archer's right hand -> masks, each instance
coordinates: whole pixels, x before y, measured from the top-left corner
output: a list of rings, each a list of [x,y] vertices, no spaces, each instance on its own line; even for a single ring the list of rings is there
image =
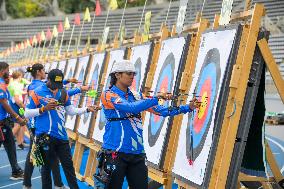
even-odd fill
[[[49,101],[47,105],[45,106],[44,107],[44,111],[48,111],[53,110],[58,106],[58,102],[54,101]]]

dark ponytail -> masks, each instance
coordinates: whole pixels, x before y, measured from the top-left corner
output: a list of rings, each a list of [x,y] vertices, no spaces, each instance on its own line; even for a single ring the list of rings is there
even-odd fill
[[[116,79],[115,73],[111,73],[109,76],[110,76],[110,84],[109,89],[113,87],[113,85],[115,85],[117,81],[117,77]]]
[[[45,68],[44,67],[42,64],[37,64],[39,63],[35,64],[31,67],[27,67],[27,72],[31,73],[31,74],[33,77],[34,79],[36,77],[37,71],[39,71]]]

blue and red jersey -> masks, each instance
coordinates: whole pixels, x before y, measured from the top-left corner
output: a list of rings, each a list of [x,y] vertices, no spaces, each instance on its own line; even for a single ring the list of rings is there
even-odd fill
[[[47,111],[43,113],[36,117],[35,122],[35,132],[36,136],[38,136],[42,134],[48,134],[53,137],[63,140],[68,140],[68,137],[64,126],[65,124],[65,111],[64,107],[67,106],[71,105],[71,103],[68,94],[66,96],[65,103],[63,106],[59,106],[54,110]],[[34,90],[34,91],[30,93],[29,104],[27,104],[26,108],[29,109],[33,109],[40,108],[47,105],[50,99],[59,101],[61,98],[61,94],[62,90],[60,90],[55,94],[54,94],[50,91],[46,85],[42,85],[38,87]]]
[[[158,104],[158,97],[148,98],[143,97],[142,92],[135,96],[130,90],[129,88],[127,92],[121,91],[118,87],[114,86],[102,93],[101,97],[102,107],[106,119],[105,132],[103,138],[103,148],[126,153],[137,154],[144,153],[143,136],[142,120],[137,115],[146,110],[151,112],[160,116],[173,116],[182,113],[187,113],[191,111],[188,105],[183,105],[178,108],[169,109],[169,108]],[[121,118],[117,120],[113,118]],[[129,118],[127,119],[120,119],[122,118]]]
[[[2,77],[1,79],[0,77],[0,99],[6,99],[8,102],[9,103],[11,99],[10,100],[10,95],[8,90],[7,85]],[[2,105],[1,103],[0,106],[0,120],[2,120],[8,117],[8,114]]]

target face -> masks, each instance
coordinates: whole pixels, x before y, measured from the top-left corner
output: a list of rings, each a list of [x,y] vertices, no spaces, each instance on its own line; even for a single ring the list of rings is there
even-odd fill
[[[51,63],[49,71],[53,69],[56,69],[58,64],[58,63],[59,62],[55,61]]]
[[[58,69],[62,71],[64,73],[65,73],[66,61],[67,60],[63,60],[59,62],[58,65]],[[65,74],[65,76],[66,76],[66,75]]]
[[[139,91],[140,85],[139,85],[141,81],[141,67],[142,65],[141,58],[138,58],[135,63],[134,66],[135,66],[136,74],[133,80],[133,82],[130,88],[132,92],[133,91]]]
[[[52,69],[49,68],[51,67],[51,63],[46,63],[44,66],[45,71],[48,72]]]
[[[174,56],[171,52],[165,60],[164,65],[163,65],[160,73],[155,91],[155,95],[159,92],[167,92],[171,91],[173,87],[174,75],[174,71],[175,61]],[[151,114],[150,117],[150,123],[148,129],[148,139],[150,147],[154,146],[160,134],[162,127],[164,123],[165,119],[164,117],[153,114]],[[169,105],[169,101],[161,102],[164,106],[168,106]]]
[[[143,86],[144,82],[146,78],[147,72],[146,70],[149,65],[150,56],[152,55],[152,43],[146,43],[144,44],[131,47],[131,50],[130,61],[134,63],[135,68],[136,72],[136,77],[135,75],[133,82],[131,87],[130,85],[130,90],[134,92],[142,91],[141,90],[141,89]]]
[[[212,120],[213,108],[216,101],[217,94],[220,81],[220,55],[218,49],[213,49],[207,52],[196,86],[196,95],[201,103],[201,107],[199,108],[198,112],[192,114],[188,114],[188,126],[186,130],[186,153],[190,164],[190,160],[194,160],[198,157],[200,153],[203,148],[206,137]],[[193,158],[191,156],[193,152]]]
[[[151,91],[154,91],[149,95],[155,95],[159,92],[166,92],[173,93],[175,86],[180,85],[176,81],[179,67],[184,63],[183,58],[183,51],[188,48],[185,48],[187,44],[185,37],[175,37],[162,41],[156,69],[154,75]],[[159,116],[149,112],[146,112],[143,124],[143,137],[145,150],[147,157],[147,161],[151,163],[151,165],[160,169],[162,165],[162,157],[165,152],[165,142],[169,135],[168,131],[169,123],[171,118]],[[165,101],[160,101],[159,104],[166,107],[172,102]]]
[[[86,57],[80,57],[78,61],[77,60],[76,58],[72,59],[71,58],[68,62],[66,76],[67,74],[67,79],[75,77],[81,83],[75,84],[68,84],[72,89],[79,88],[84,80],[84,77],[87,63],[88,63],[89,58],[88,56]],[[66,115],[66,125],[65,123],[66,128],[67,128],[73,131],[76,129],[76,117],[78,116],[74,115],[75,116]],[[76,94],[76,95],[70,97],[71,103],[74,107],[78,107],[80,100],[81,95],[80,94]],[[78,63],[78,67],[77,65]]]
[[[91,62],[87,69],[85,74],[87,74],[86,81],[86,82],[91,88],[91,89],[96,91],[100,90],[102,90],[98,88],[101,81],[101,77],[105,62],[105,52],[101,53],[96,53],[94,54]],[[95,118],[96,114],[96,112],[94,113],[84,113],[86,114],[80,116],[80,122],[78,126],[78,133],[79,133],[85,137],[88,138],[93,137],[89,135],[93,130],[95,123],[93,122]],[[83,99],[82,107],[84,107],[92,105],[97,104],[100,98],[100,95],[95,98],[84,96]]]
[[[110,74],[113,64],[116,61],[122,61],[125,53],[125,49],[117,49],[109,52],[109,62],[107,67],[107,71],[105,75],[106,77],[104,83],[103,91],[107,90],[109,86],[110,80],[109,74]],[[101,143],[103,142],[103,138],[105,122],[105,116],[102,110],[99,110],[97,114],[96,123],[95,121],[95,126],[92,138],[96,140],[97,142]],[[101,102],[100,105],[101,106],[102,106]]]
[[[91,82],[90,84],[91,90],[96,90],[98,86],[99,72],[99,65],[96,65],[96,66],[93,73],[92,72]],[[85,106],[90,106],[94,104],[95,99],[91,97],[87,97],[86,99],[85,97]],[[89,113],[85,113],[83,118],[84,124],[87,121],[90,115]]]
[[[78,107],[80,98],[81,95],[75,95],[73,98],[73,105],[76,107]],[[82,68],[79,74],[78,81],[84,81],[84,78],[85,70],[86,69]],[[82,83],[80,83],[75,86],[78,87],[78,88],[82,86]]]
[[[220,124],[215,122],[218,104],[218,101],[223,97],[219,95],[224,93],[224,91],[221,93],[223,82],[228,65],[232,63],[230,57],[231,51],[236,34],[236,29],[227,29],[229,30],[215,31],[209,31],[202,34],[201,41],[192,81],[190,89],[186,93],[191,94],[187,99],[186,104],[190,103],[193,97],[192,94],[195,94],[197,99],[201,102],[201,107],[188,114],[184,114],[181,123],[176,155],[173,170],[174,177],[179,179],[196,188],[206,188],[205,183],[208,180],[204,178],[210,177],[211,173],[209,168],[213,162],[214,158],[214,152],[215,148],[211,148],[217,144],[213,140],[215,133],[217,137],[218,135],[216,128],[220,128]]]

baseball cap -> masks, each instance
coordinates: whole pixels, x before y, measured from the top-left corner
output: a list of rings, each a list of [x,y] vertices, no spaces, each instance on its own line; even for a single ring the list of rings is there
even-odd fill
[[[50,81],[53,86],[59,89],[62,89],[63,87],[63,80],[64,76],[61,70],[57,69],[55,69],[51,70],[48,74],[48,77],[47,77]]]
[[[126,72],[132,72],[136,73],[135,67],[133,63],[131,61],[127,60],[121,60],[123,61],[114,62],[111,72],[111,73]]]

